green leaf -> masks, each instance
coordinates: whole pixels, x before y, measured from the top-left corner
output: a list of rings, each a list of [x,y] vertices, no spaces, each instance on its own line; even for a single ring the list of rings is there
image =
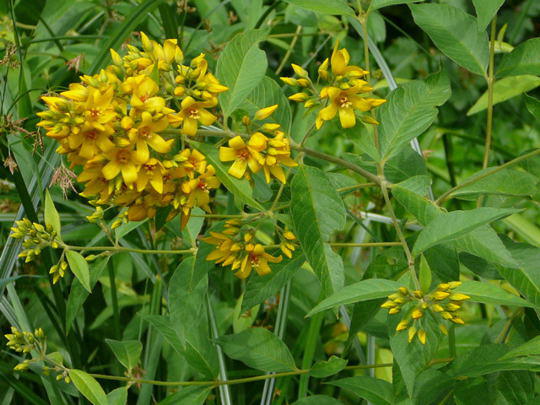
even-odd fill
[[[72,326],[74,321],[83,305],[90,293],[84,288],[79,280],[75,279],[72,284],[66,307],[66,331],[69,332]],[[91,269],[90,274],[90,289],[93,289],[97,281],[107,266],[110,256],[104,258],[88,264]]]
[[[146,315],[143,319],[152,325],[171,347],[174,350],[180,355],[183,355],[183,350],[184,344],[175,329],[171,326],[172,324],[169,318],[161,315]]]
[[[266,37],[266,32],[262,30],[249,30],[235,36],[227,45],[219,57],[216,69],[216,75],[222,84],[226,85],[229,89],[225,92],[220,94],[219,99],[224,115],[228,116],[238,108],[249,94],[255,89],[264,77],[267,67],[267,60],[265,52],[258,47],[259,42]]]
[[[147,0],[132,8],[130,14],[125,17],[120,25],[117,26],[112,32],[108,38],[101,43],[98,48],[100,50],[93,63],[89,73],[92,74],[96,74],[104,66],[110,55],[110,49],[118,48],[137,26],[140,22],[149,16],[151,12],[157,8],[164,0]]]
[[[319,361],[314,364],[310,370],[310,375],[316,378],[325,378],[333,375],[338,373],[345,368],[347,364],[347,360],[336,356],[332,356],[327,360],[323,361]]]
[[[504,223],[513,231],[517,234],[525,241],[535,246],[540,247],[540,228],[524,216],[521,214],[514,214],[504,219]]]
[[[336,15],[347,15],[353,17],[355,16],[353,9],[348,6],[345,1],[341,0],[335,0],[331,1],[323,0],[286,0],[288,3],[313,11],[323,14]]]
[[[495,16],[505,0],[472,0],[476,11],[478,24],[478,29],[481,31],[485,30],[491,21]]]
[[[319,312],[339,306],[344,305],[386,297],[395,292],[401,285],[395,281],[383,279],[367,279],[344,287],[315,306],[306,316],[309,317]]]
[[[470,296],[470,301],[496,305],[520,306],[531,307],[532,305],[518,296],[514,295],[495,285],[486,282],[472,281],[473,280],[465,282],[454,290],[457,293],[462,293]]]
[[[387,103],[383,104],[378,111],[378,118],[381,123],[379,127],[381,156],[387,160],[398,152],[413,139],[428,129],[437,116],[436,106],[442,105],[450,96],[451,92],[447,75],[443,72],[429,77],[426,81],[411,81],[392,92],[388,98]]]
[[[53,201],[48,190],[45,191],[44,216],[45,224],[51,226],[54,231],[55,231],[59,238],[61,238],[61,225],[59,213],[56,209]]]
[[[158,404],[161,405],[176,405],[180,404],[185,405],[203,405],[205,402],[213,387],[195,386],[188,386],[180,389],[180,391],[168,396]]]
[[[490,226],[486,225],[480,227],[468,234],[456,240],[452,244],[460,251],[464,251],[482,258],[491,263],[499,264],[503,266],[516,267],[517,264],[503,244],[493,229]],[[440,208],[432,201],[420,195],[408,188],[408,181],[394,185],[392,188],[392,194],[403,206],[403,207],[417,218],[421,224],[425,225],[436,218],[444,214]]]
[[[485,32],[479,32],[476,19],[460,9],[444,4],[421,4],[410,6],[415,21],[430,37],[438,48],[447,56],[459,65],[476,74],[484,75],[488,64],[488,40]]]
[[[358,397],[366,400],[376,405],[389,405],[393,404],[393,393],[392,384],[383,380],[366,376],[358,376],[354,377],[351,377],[338,380],[330,381],[329,384],[334,385],[353,393]]]
[[[502,372],[497,376],[497,382],[496,384],[498,392],[505,398],[508,404],[515,405],[521,405],[534,404],[539,401],[534,402],[535,390],[534,388],[536,379],[535,374],[527,371],[508,371]]]
[[[105,341],[109,346],[118,360],[126,369],[130,370],[138,364],[142,350],[142,345],[140,341],[134,340],[130,340],[120,341],[109,339],[105,339]]]
[[[263,212],[266,209],[251,196],[253,191],[250,186],[249,181],[245,179],[240,180],[233,177],[227,173],[228,169],[220,160],[218,151],[214,145],[213,145],[191,141],[189,142],[198,150],[205,155],[208,161],[216,169],[216,175],[224,186],[233,194],[237,203],[240,207],[245,204]]]
[[[434,219],[428,223],[420,233],[412,251],[413,255],[417,255],[431,247],[442,243],[454,240],[482,226],[503,218],[516,212],[516,209],[503,209],[487,207],[483,207],[464,211],[459,210],[439,215]]]
[[[263,328],[258,327],[246,330],[238,334],[224,336],[219,338],[218,341],[224,351],[229,357],[243,362],[250,367],[264,371],[284,372],[296,369],[293,357],[284,342],[271,332]]]
[[[284,131],[290,133],[292,113],[289,100],[285,96],[280,86],[272,79],[266,76],[265,76],[261,82],[257,85],[244,101],[241,107],[246,109],[251,116],[258,110],[273,105],[278,104],[278,108],[272,115],[268,121],[279,123]]]
[[[519,76],[511,76],[495,81],[493,89],[493,105],[497,104],[517,96],[540,86],[540,78],[532,75],[523,75]],[[467,116],[475,114],[487,108],[488,96],[486,91],[467,112]]]
[[[536,337],[513,349],[500,358],[500,360],[504,360],[511,359],[518,357],[536,356],[540,356],[540,336],[536,336]]]
[[[291,215],[293,223],[294,232],[300,243],[303,251],[308,261],[314,270],[321,283],[323,294],[327,296],[341,288],[344,282],[343,263],[340,256],[336,254],[327,243],[332,233],[343,228],[345,224],[346,212],[342,199],[330,182],[325,173],[319,169],[303,165],[298,168],[291,184]]]
[[[107,397],[105,393],[99,383],[91,376],[85,372],[80,370],[74,369],[69,369],[69,376],[73,382],[78,391],[87,399],[94,405],[108,405]]]
[[[465,183],[487,174],[489,175],[459,189],[452,193],[451,196],[456,197],[467,197],[471,198],[483,194],[523,196],[532,195],[535,191],[537,181],[535,176],[523,171],[511,169],[507,169],[501,170],[493,174],[488,173],[498,169],[496,166],[479,171],[472,176],[460,182]]]
[[[538,270],[538,263],[540,263],[540,248],[531,246],[524,243],[516,243],[509,240],[505,240],[505,244],[512,255],[517,261],[519,266],[518,268],[499,267],[497,271],[530,302],[540,309],[540,273]]]
[[[371,10],[376,10],[384,7],[402,4],[406,4],[417,3],[424,1],[425,0],[372,0],[369,6],[370,11]]]
[[[262,277],[250,277],[247,282],[246,287],[246,291],[243,300],[241,310],[242,313],[256,305],[260,304],[270,297],[277,294],[282,287],[290,280],[305,261],[304,255],[300,254],[295,254],[291,260],[285,259],[281,262],[272,266],[272,272]]]
[[[503,56],[497,67],[496,76],[500,77],[520,75],[540,75],[540,38],[533,38],[524,42],[518,46],[511,52]]]
[[[87,262],[81,254],[75,251],[71,250],[66,250],[66,254],[67,260],[71,270],[80,282],[83,287],[91,294],[90,277],[89,270]]]
[[[419,278],[422,291],[427,292],[429,293],[432,280],[432,275],[431,270],[426,258],[423,254],[421,257],[419,269]]]
[[[534,97],[524,94],[525,102],[526,106],[529,111],[537,120],[540,119],[540,100]]]
[[[108,404],[111,405],[126,405],[127,403],[128,390],[127,387],[120,387],[115,389],[107,394]]]
[[[292,405],[342,405],[344,403],[332,397],[324,395],[312,395],[314,396],[305,397],[293,403]]]

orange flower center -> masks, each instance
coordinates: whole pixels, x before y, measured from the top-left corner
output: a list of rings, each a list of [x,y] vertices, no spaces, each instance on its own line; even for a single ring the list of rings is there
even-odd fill
[[[99,110],[94,108],[89,111],[90,115],[90,117],[95,119],[100,115],[100,111]]]
[[[351,107],[352,103],[351,103],[346,95],[341,95],[338,100],[338,104],[340,108],[347,108]]]
[[[195,119],[199,119],[199,113],[197,108],[192,107],[187,110],[187,114],[189,118]]]
[[[116,155],[116,159],[119,164],[126,164],[129,162],[131,154],[129,150],[121,149],[123,150],[118,151]]]
[[[92,130],[85,133],[85,137],[90,140],[95,140],[97,136],[97,131],[93,130]]]
[[[144,138],[146,138],[150,135],[151,131],[150,128],[145,126],[139,129],[139,135]]]
[[[237,157],[242,160],[247,160],[249,157],[249,151],[246,149],[242,149],[238,151],[237,152]]]

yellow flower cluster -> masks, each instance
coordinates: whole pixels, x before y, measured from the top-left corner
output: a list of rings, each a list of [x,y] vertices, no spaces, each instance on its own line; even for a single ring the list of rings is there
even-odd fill
[[[185,65],[183,54],[174,39],[168,39],[161,45],[141,33],[142,50],[128,45],[128,53],[123,57],[111,50],[113,64],[94,76],[81,76],[81,83],[75,83],[59,95],[41,97],[49,109],[37,114],[43,119],[38,125],[46,129],[46,135],[60,142],[59,153],[66,154],[72,166],[83,166],[77,180],[85,184],[82,196],[93,198],[96,205],[108,204],[128,208],[127,215],[129,220],[141,220],[155,215],[157,207],[173,206],[171,217],[181,211],[187,218],[192,208],[198,206],[208,211],[209,191],[219,186],[214,169],[197,150],[182,149],[181,135],[195,136],[199,125],[211,125],[218,118],[208,110],[218,104],[217,94],[227,90],[208,69],[204,53]]]
[[[316,128],[320,129],[325,122],[333,119],[338,115],[342,128],[350,128],[356,126],[356,112],[365,113],[384,103],[385,99],[368,97],[374,89],[363,79],[368,72],[357,66],[349,64],[350,56],[346,48],[338,49],[337,42],[330,59],[326,58],[318,69],[318,79],[316,83],[311,80],[307,71],[298,65],[292,64],[293,69],[298,78],[282,77],[282,81],[291,86],[300,87],[300,91],[290,96],[289,99],[298,102],[303,102],[305,107],[309,109],[317,109]],[[360,118],[365,122],[372,124],[379,124],[376,120],[369,115],[363,113]],[[318,90],[322,82],[322,87]]]
[[[278,123],[260,123],[267,118],[278,108],[278,104],[261,109],[256,112],[252,120],[245,115],[242,121],[250,135],[245,141],[241,136],[236,136],[228,141],[228,147],[221,147],[219,153],[220,160],[225,162],[234,161],[227,172],[238,179],[244,177],[250,180],[250,173],[258,173],[262,168],[267,184],[274,177],[284,184],[287,180],[281,164],[290,168],[298,165],[290,156],[290,147],[289,140],[281,129]]]
[[[202,239],[204,242],[217,246],[205,259],[209,261],[214,261],[224,267],[231,266],[231,270],[235,272],[235,276],[244,279],[248,277],[254,269],[261,276],[270,273],[271,269],[268,263],[278,263],[282,261],[282,256],[275,257],[265,251],[268,246],[264,246],[256,239],[256,231],[252,223],[248,224],[240,220],[233,219],[225,222],[225,229],[221,232],[210,232],[210,236]],[[279,236],[282,240],[279,247],[286,256],[290,258],[296,246],[293,242],[296,238],[290,231],[285,231]]]
[[[8,341],[6,345],[11,349],[17,352],[25,354],[29,353],[34,350],[39,350],[42,346],[45,336],[43,329],[39,328],[33,332],[21,331],[12,325],[11,329],[11,333],[4,335]],[[32,360],[25,359],[14,367],[14,371],[25,371],[30,365]]]
[[[20,258],[25,258],[26,263],[30,262],[40,255],[43,248],[48,247],[58,248],[60,240],[59,241],[58,236],[50,225],[44,226],[38,223],[32,223],[29,219],[25,218],[15,222],[15,226],[11,228],[12,232],[10,236],[15,239],[21,239],[23,240],[22,244],[24,249],[19,255]]]
[[[455,313],[461,308],[463,302],[471,297],[464,294],[451,291],[462,284],[458,281],[439,284],[436,289],[426,295],[420,290],[409,291],[406,287],[400,287],[397,292],[388,296],[388,300],[381,305],[382,308],[388,309],[389,314],[396,314],[402,312],[405,307],[406,309],[405,315],[396,327],[396,331],[402,331],[408,328],[408,341],[411,342],[416,335],[422,344],[426,344],[426,334],[425,329],[421,326],[426,314],[428,314],[437,321],[442,320],[450,321],[456,324],[464,324],[464,320]],[[447,328],[443,323],[439,323],[440,331],[447,335]]]

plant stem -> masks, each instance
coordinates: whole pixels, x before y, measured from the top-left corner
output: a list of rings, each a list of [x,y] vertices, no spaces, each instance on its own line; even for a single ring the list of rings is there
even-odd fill
[[[166,250],[144,249],[132,248],[120,246],[82,246],[64,245],[63,247],[67,249],[79,251],[97,251],[120,252],[133,252],[137,253],[158,254],[194,254],[196,249],[172,250]]]
[[[322,312],[313,316],[308,327],[307,338],[304,349],[304,353],[302,361],[302,367],[305,369],[311,368],[312,363],[319,336],[320,329],[324,318],[324,313]],[[309,375],[305,374],[300,377],[298,393],[298,399],[306,397],[308,389]]]
[[[384,177],[384,173],[382,165],[378,165],[379,176],[381,179],[380,185],[384,200],[389,212],[392,222],[402,246],[405,254],[407,258],[409,270],[413,281],[417,289],[420,289],[420,284],[416,272],[414,264],[414,259],[409,248],[400,224],[396,216],[391,202],[389,196],[387,187],[387,183]]]
[[[109,260],[107,264],[108,268],[109,277],[111,292],[111,300],[113,312],[113,318],[115,337],[116,339],[120,340],[121,335],[120,330],[120,321],[119,312],[117,291],[115,277],[114,266],[112,260]]]
[[[279,75],[287,62],[294,48],[299,37],[299,35],[302,29],[302,25],[298,25],[296,30],[295,35],[291,41],[289,47],[280,64],[276,70],[275,72],[276,76],[280,76]]]
[[[450,357],[455,358],[456,356],[456,347],[455,332],[455,328],[452,324],[448,332],[449,346]]]
[[[337,191],[341,193],[352,191],[358,189],[366,188],[374,186],[378,185],[377,184],[373,182],[369,182],[371,183],[365,183],[359,184],[352,186],[338,188]]]
[[[494,52],[496,36],[496,23],[497,17],[495,16],[491,23],[489,58],[488,73],[486,78],[487,84],[487,90],[488,96],[486,130],[486,134],[484,151],[482,169],[487,168],[489,161],[489,157],[492,139],[493,113],[493,95],[494,73]]]
[[[480,180],[492,175],[504,169],[522,161],[530,158],[540,154],[540,149],[536,149],[526,154],[521,156],[520,156],[502,165],[493,167],[493,170],[484,173],[478,176],[473,177],[466,181],[449,190],[440,196],[435,202],[436,204],[440,205],[450,197],[452,193],[458,190],[467,186],[475,183]]]
[[[360,167],[354,164],[339,158],[316,151],[305,147],[295,146],[293,144],[292,148],[298,151],[304,152],[306,154],[316,158],[337,164],[341,166],[349,169],[355,172],[372,181],[378,185],[380,185],[381,181],[379,177]]]
[[[351,243],[339,243],[335,242],[337,243],[330,243],[330,246],[335,247],[375,247],[394,246],[398,246],[402,245],[402,242],[373,242]]]

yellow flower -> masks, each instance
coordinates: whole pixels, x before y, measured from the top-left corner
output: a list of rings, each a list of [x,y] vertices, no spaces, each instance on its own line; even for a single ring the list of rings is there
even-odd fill
[[[421,329],[418,332],[418,338],[423,345],[427,344],[426,343],[426,334],[425,330]]]
[[[166,171],[160,161],[154,158],[150,158],[147,162],[143,164],[138,174],[136,182],[137,190],[139,192],[143,191],[146,187],[149,183],[155,191],[161,194],[163,191],[163,177]]]
[[[282,260],[281,256],[277,257],[277,258],[265,252],[264,247],[260,244],[248,244],[246,247],[247,254],[242,261],[238,267],[237,265],[238,270],[235,274],[238,278],[244,279],[248,277],[253,269],[260,275],[265,275],[271,272],[268,262],[273,263],[278,263]],[[236,268],[233,264],[233,270]]]
[[[134,183],[137,179],[138,170],[143,162],[137,159],[137,154],[131,148],[127,147],[121,148],[116,147],[105,154],[105,155],[109,162],[103,167],[102,172],[105,179],[110,180],[114,178],[121,173],[125,184],[129,186]]]
[[[294,160],[290,158],[290,151],[289,140],[281,133],[268,140],[268,146],[264,160],[259,158],[259,163],[262,167],[265,175],[266,182],[269,183],[272,175],[282,183],[286,183],[286,177],[282,168],[281,165],[289,167],[294,167],[298,165]]]
[[[350,128],[356,125],[356,119],[355,110],[365,112],[387,101],[383,99],[365,98],[357,95],[362,92],[358,87],[353,87],[343,90],[336,87],[324,87],[321,92],[321,99],[329,98],[329,104],[324,108],[319,111],[318,118],[318,128],[323,125],[321,122],[331,120],[338,114],[342,128]]]
[[[183,134],[190,136],[196,135],[198,124],[206,125],[210,125],[214,123],[217,117],[210,113],[205,108],[214,106],[211,102],[197,102],[190,95],[182,100],[181,106],[181,110],[178,115],[182,122],[182,126],[181,130]]]
[[[344,75],[352,77],[359,77],[363,76],[369,72],[366,71],[357,66],[349,65],[350,56],[348,52],[345,48],[338,50],[338,43],[336,43],[331,58],[330,62],[332,73],[336,76]]]
[[[277,104],[271,106],[263,108],[259,110],[255,113],[254,119],[257,120],[263,120],[267,118],[274,113],[278,106]]]
[[[137,127],[131,128],[128,132],[129,140],[136,145],[136,149],[137,159],[141,162],[147,161],[150,156],[148,145],[157,152],[162,153],[168,153],[170,150],[174,141],[173,139],[165,141],[158,133],[169,127],[169,123],[167,118],[163,116],[157,119],[155,119],[149,112],[145,111],[141,113],[141,120]]]
[[[196,178],[187,181],[182,184],[182,191],[187,195],[187,199],[185,203],[184,210],[186,214],[192,208],[196,206],[203,208],[205,211],[210,212],[209,203],[210,201],[209,190],[218,188],[221,184],[215,175],[215,170],[212,165],[208,165],[205,172]]]
[[[244,141],[240,135],[230,139],[228,143],[229,147],[220,147],[219,154],[220,160],[225,162],[234,161],[231,167],[229,168],[228,173],[237,178],[243,178],[248,167],[252,173],[256,173],[261,169],[259,152],[263,151],[266,147],[267,143],[267,138],[261,133],[257,132],[251,136],[247,144]]]
[[[91,159],[101,152],[106,152],[112,149],[116,145],[109,139],[114,132],[112,128],[104,128],[100,130],[95,127],[85,123],[79,132],[73,133],[69,136],[67,144],[71,150],[78,150],[78,155],[85,159]]]

